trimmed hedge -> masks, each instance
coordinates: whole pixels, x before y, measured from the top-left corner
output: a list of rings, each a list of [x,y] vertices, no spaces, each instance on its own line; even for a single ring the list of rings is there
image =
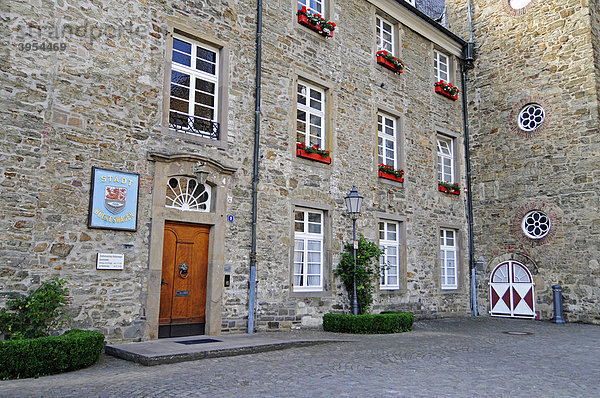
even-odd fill
[[[338,314],[329,313],[324,315],[323,320],[323,327],[325,331],[344,333],[363,334],[377,334],[406,332],[411,330],[414,320],[414,314],[407,312],[399,312],[387,311],[376,315],[364,314],[360,315]]]
[[[98,360],[104,345],[104,335],[97,332],[73,329],[59,336],[44,337],[33,339],[24,339],[0,341],[0,379],[15,378],[26,378],[65,372],[90,366]]]

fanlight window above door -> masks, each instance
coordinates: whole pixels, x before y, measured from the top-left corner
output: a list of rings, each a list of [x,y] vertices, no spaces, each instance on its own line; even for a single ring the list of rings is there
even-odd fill
[[[200,184],[195,178],[185,177],[171,177],[168,182],[166,192],[166,200],[165,207],[177,209],[184,211],[189,211],[210,212],[211,187],[207,184]]]

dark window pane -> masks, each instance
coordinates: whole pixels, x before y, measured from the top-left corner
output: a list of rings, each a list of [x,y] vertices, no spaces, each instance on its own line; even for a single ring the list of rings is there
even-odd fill
[[[197,58],[196,63],[196,69],[215,75],[216,73],[216,68],[215,64]]]
[[[213,96],[209,94],[200,92],[201,91],[196,91],[195,94],[195,102],[198,103],[210,106],[210,107],[214,107],[214,96]]]
[[[196,105],[195,108],[194,115],[203,118],[211,120],[213,120],[213,109],[205,107],[200,105]]]
[[[184,87],[178,86],[174,84],[171,84],[171,96],[177,97],[180,98],[187,100],[189,99],[189,89]]]
[[[180,85],[188,87],[190,86],[190,76],[184,73],[172,70],[172,72],[171,81]]]
[[[196,79],[196,83],[195,85],[197,90],[215,94],[215,84],[198,78]]]
[[[191,54],[191,44],[176,38],[174,38],[173,41],[173,48],[185,53],[190,54]]]
[[[207,49],[199,47],[197,49],[197,57],[201,59],[209,61],[213,63],[216,63],[216,53]]]
[[[173,51],[173,62],[181,64],[187,66],[191,66],[191,57],[188,55],[175,51]]]
[[[170,112],[169,117],[169,123],[173,125],[181,126],[186,127],[188,126],[188,116],[186,115],[179,114],[175,112]]]
[[[170,108],[171,110],[175,110],[186,114],[189,112],[189,105],[187,101],[171,98],[170,101]]]

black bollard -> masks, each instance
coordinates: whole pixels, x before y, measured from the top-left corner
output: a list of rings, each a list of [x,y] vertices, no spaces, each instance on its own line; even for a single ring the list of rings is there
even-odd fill
[[[566,322],[563,317],[562,298],[562,287],[559,285],[552,285],[553,292],[554,310],[554,315],[553,322],[559,324],[565,324]]]

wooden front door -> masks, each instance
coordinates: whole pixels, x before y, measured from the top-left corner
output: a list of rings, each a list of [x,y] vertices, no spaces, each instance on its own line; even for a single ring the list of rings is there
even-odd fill
[[[168,337],[175,337],[204,334],[207,281],[208,247],[210,226],[167,222],[165,223],[159,320],[159,338]]]

